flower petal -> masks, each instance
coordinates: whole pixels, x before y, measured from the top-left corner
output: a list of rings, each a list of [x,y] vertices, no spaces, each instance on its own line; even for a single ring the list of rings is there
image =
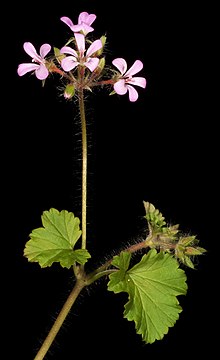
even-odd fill
[[[80,62],[76,61],[76,58],[72,56],[68,56],[66,57],[61,61],[61,65],[62,67],[65,71],[69,71],[75,68],[79,63]]]
[[[129,93],[129,99],[131,102],[135,102],[138,98],[138,93],[134,87],[130,85],[127,85],[127,86]]]
[[[69,54],[75,56],[73,57],[78,57],[78,55],[76,51],[70,47],[69,46],[65,46],[61,48],[60,51],[61,54]]]
[[[82,32],[83,30],[84,35],[86,35],[90,32],[94,31],[94,28],[90,26],[85,23],[80,24],[82,25],[78,25],[82,27]]]
[[[87,12],[84,12],[80,13],[80,14],[78,18],[78,23],[82,23],[83,22],[87,24],[87,25],[91,25],[95,20],[96,19],[96,15],[94,14],[88,14]]]
[[[95,70],[99,63],[99,59],[97,58],[88,58],[88,60],[83,64],[88,68],[90,68],[88,69],[92,72]]]
[[[113,60],[112,63],[113,65],[117,67],[117,68],[120,72],[122,75],[126,72],[127,68],[127,62],[122,58],[117,58]]]
[[[90,56],[91,55],[97,51],[102,48],[102,44],[101,40],[95,40],[89,47],[87,50],[86,55],[86,56]]]
[[[18,66],[17,72],[19,76],[22,76],[31,71],[32,71],[36,70],[39,66],[38,64],[30,63],[23,63]]]
[[[50,52],[51,48],[52,47],[48,44],[43,44],[40,48],[40,56],[43,58]]]
[[[72,21],[69,17],[64,17],[66,16],[60,18],[61,22],[62,21],[71,28],[73,27],[71,26],[75,26],[74,25]]]
[[[129,80],[125,83],[130,84],[140,86],[140,87],[145,88],[147,83],[146,79],[142,77],[132,77],[131,80]]]
[[[125,85],[125,81],[126,80],[122,79],[118,81],[114,84],[114,89],[116,93],[120,95],[124,95],[127,91],[127,86]]]
[[[74,33],[77,45],[78,50],[82,53],[84,53],[85,49],[85,36],[83,34],[79,33],[75,33],[75,35]]]
[[[75,32],[81,32],[79,31],[83,30],[83,24],[76,24],[78,25],[73,25],[71,28],[72,31]]]
[[[136,60],[134,63],[126,73],[125,76],[131,76],[137,73],[141,70],[142,70],[143,66],[143,64],[140,60]]]
[[[36,76],[39,80],[43,80],[47,78],[49,74],[49,72],[45,65],[44,64],[40,64],[36,70],[35,69],[35,74]]]
[[[37,52],[35,48],[32,44],[33,43],[27,42],[26,41],[23,45],[23,47],[26,53],[33,59],[39,62],[43,61],[42,60],[41,58],[37,53]]]

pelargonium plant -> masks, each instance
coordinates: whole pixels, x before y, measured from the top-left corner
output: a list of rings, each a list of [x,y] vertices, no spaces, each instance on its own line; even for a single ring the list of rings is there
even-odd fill
[[[81,219],[75,216],[73,212],[65,210],[59,211],[54,208],[44,211],[42,215],[42,227],[33,230],[24,248],[24,256],[31,262],[37,262],[42,268],[51,266],[55,262],[59,262],[62,268],[74,269],[74,281],[73,288],[42,345],[35,356],[35,360],[42,360],[47,353],[69,312],[81,291],[102,277],[107,278],[107,290],[115,293],[126,292],[128,296],[128,300],[124,307],[123,317],[133,322],[137,333],[141,336],[144,343],[149,344],[161,339],[168,333],[169,328],[174,326],[182,310],[177,297],[186,294],[187,290],[185,267],[194,268],[193,257],[203,254],[206,250],[198,245],[199,241],[195,235],[183,235],[178,225],[171,225],[167,224],[164,217],[154,205],[147,201],[142,201],[145,210],[146,230],[146,237],[131,245],[125,246],[124,249],[91,272],[87,272],[86,265],[91,258],[87,244],[87,125],[84,99],[85,93],[92,92],[94,87],[102,87],[107,86],[111,94],[128,95],[129,102],[136,102],[139,96],[147,84],[146,78],[139,75],[143,68],[142,60],[136,59],[129,65],[123,57],[118,57],[112,60],[112,66],[106,66],[105,59],[105,50],[106,36],[90,41],[90,34],[94,31],[93,24],[97,15],[81,12],[75,25],[70,18],[64,16],[59,19],[73,32],[71,38],[59,49],[46,43],[41,46],[38,52],[31,42],[25,42],[23,46],[25,53],[31,57],[30,62],[19,64],[17,72],[20,77],[28,73],[34,74],[44,84],[51,74],[56,74],[62,85],[64,98],[69,101],[78,102],[81,122],[82,156],[82,178]],[[135,255],[140,254],[141,249],[141,258]]]

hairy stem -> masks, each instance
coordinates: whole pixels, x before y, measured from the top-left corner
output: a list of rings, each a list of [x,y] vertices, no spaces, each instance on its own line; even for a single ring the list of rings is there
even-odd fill
[[[77,279],[74,287],[72,291],[66,301],[49,333],[37,354],[34,360],[43,360],[46,354],[54,340],[58,332],[66,318],[70,310],[77,298],[80,293],[84,287],[88,286],[103,276],[107,276],[118,270],[114,268],[109,269],[113,260],[113,257],[107,261],[101,266],[94,270],[93,272],[86,274],[83,267],[79,266],[75,267],[74,271]],[[149,241],[152,241],[152,235],[150,234],[145,240],[130,246],[123,250],[129,252],[134,253],[145,248],[149,248]]]
[[[33,360],[42,360],[46,354],[49,349],[62,325],[68,314],[71,308],[78,296],[82,289],[87,285],[85,277],[84,266],[78,266],[78,273],[75,271],[78,274],[76,283],[72,291],[66,301],[51,329],[48,334],[36,356]],[[87,193],[87,139],[86,122],[85,113],[84,98],[83,87],[79,91],[79,106],[81,122],[82,138],[82,241],[81,248],[86,250],[86,231]],[[80,75],[83,80],[83,74],[80,74]]]
[[[54,340],[63,323],[67,316],[71,308],[78,296],[81,291],[85,285],[84,281],[78,280],[77,280],[75,285],[62,308],[51,329],[43,343],[37,354],[34,359],[35,360],[43,360],[46,354]]]
[[[81,247],[82,249],[86,249],[86,227],[87,197],[87,141],[86,120],[85,115],[84,96],[83,89],[79,89],[79,105],[81,121],[82,137],[82,243]]]

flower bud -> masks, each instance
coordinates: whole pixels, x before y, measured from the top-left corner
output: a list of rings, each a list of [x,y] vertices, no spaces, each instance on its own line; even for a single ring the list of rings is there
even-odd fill
[[[184,236],[186,237],[181,237],[179,241],[179,244],[181,244],[185,246],[186,248],[186,246],[195,244],[197,242],[196,237],[197,236]]]
[[[200,247],[186,247],[185,254],[188,255],[200,255],[204,253],[205,251],[206,253],[206,250]]]
[[[67,99],[70,99],[74,96],[75,92],[75,88],[73,84],[68,84],[65,89],[64,93],[64,97]]]
[[[103,37],[102,35],[100,39],[102,43],[102,48],[96,52],[96,56],[100,56],[103,52],[104,46],[105,46],[106,40],[107,39],[105,35],[103,35]]]
[[[101,74],[101,73],[105,66],[105,59],[103,56],[99,61],[97,68],[95,70],[96,76]]]

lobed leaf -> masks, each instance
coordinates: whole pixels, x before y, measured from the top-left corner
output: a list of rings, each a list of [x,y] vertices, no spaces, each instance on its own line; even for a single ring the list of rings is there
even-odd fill
[[[108,284],[108,290],[116,293],[123,292],[127,292],[129,300],[125,305],[124,312],[124,316],[127,320],[135,322],[137,334],[141,334],[142,338],[145,343],[152,343],[156,340],[160,340],[176,322],[182,309],[177,299],[177,295],[185,295],[187,290],[186,277],[185,273],[179,266],[177,260],[168,253],[160,252],[158,253],[155,249],[151,249],[148,253],[143,256],[140,262],[128,270],[128,264],[132,255],[127,252],[123,252],[113,260],[112,265],[117,265],[119,270],[109,275],[110,280]]]
[[[43,227],[34,229],[30,235],[30,240],[25,244],[24,254],[30,262],[38,262],[41,267],[51,266],[55,262],[60,262],[62,267],[70,268],[75,262],[82,264],[84,264],[90,256],[87,250],[83,249],[79,249],[75,250],[73,249],[77,241],[81,235],[81,231],[79,227],[80,220],[71,212],[64,210],[60,212],[52,207],[49,211],[43,211],[42,220]]]

